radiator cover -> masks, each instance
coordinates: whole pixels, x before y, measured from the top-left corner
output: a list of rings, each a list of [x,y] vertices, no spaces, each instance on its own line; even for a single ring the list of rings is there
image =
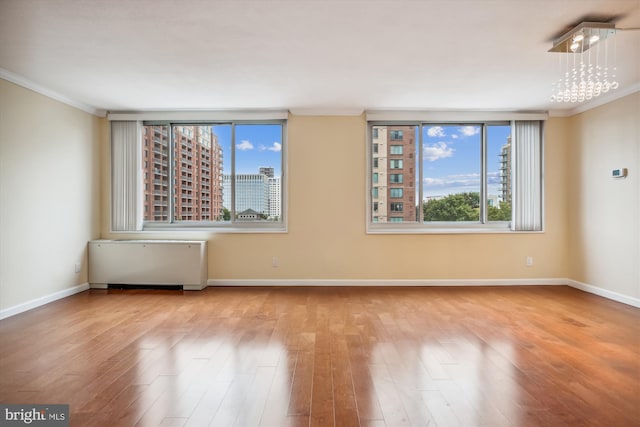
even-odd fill
[[[182,285],[184,290],[201,290],[206,286],[208,277],[207,264],[207,246],[206,241],[160,240],[97,240],[89,242],[89,281],[92,288],[105,288],[110,284],[149,285]]]

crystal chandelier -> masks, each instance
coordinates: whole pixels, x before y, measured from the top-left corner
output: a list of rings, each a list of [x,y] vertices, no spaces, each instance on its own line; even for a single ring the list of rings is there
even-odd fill
[[[551,102],[564,103],[569,103],[583,102],[615,89],[619,86],[616,79],[615,44],[610,46],[616,32],[615,24],[605,23],[583,22],[556,40],[549,52],[561,53],[559,60],[559,67],[561,76],[553,85]]]

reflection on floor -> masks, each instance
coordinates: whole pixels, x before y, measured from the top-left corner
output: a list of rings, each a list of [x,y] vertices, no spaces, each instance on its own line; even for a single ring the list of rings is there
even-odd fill
[[[268,288],[208,288],[201,292],[154,290],[91,290],[0,322],[0,403],[69,403],[72,426],[286,426],[290,425],[345,426],[580,426],[585,425],[634,426],[640,418],[640,310],[564,287],[430,288],[292,288],[276,287]]]

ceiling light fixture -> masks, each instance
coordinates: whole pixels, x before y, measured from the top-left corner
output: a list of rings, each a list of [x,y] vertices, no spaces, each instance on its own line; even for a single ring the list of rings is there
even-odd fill
[[[568,102],[574,103],[589,100],[611,90],[615,90],[619,85],[616,79],[615,45],[609,46],[608,39],[613,39],[616,32],[615,25],[611,23],[589,22],[583,22],[554,41],[553,46],[549,51],[564,54],[559,57],[559,70],[561,77],[554,83],[550,102]]]

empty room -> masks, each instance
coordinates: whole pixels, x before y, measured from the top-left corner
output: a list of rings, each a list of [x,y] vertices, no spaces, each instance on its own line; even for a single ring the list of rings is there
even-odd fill
[[[0,426],[331,426],[640,427],[640,0],[0,0]]]

